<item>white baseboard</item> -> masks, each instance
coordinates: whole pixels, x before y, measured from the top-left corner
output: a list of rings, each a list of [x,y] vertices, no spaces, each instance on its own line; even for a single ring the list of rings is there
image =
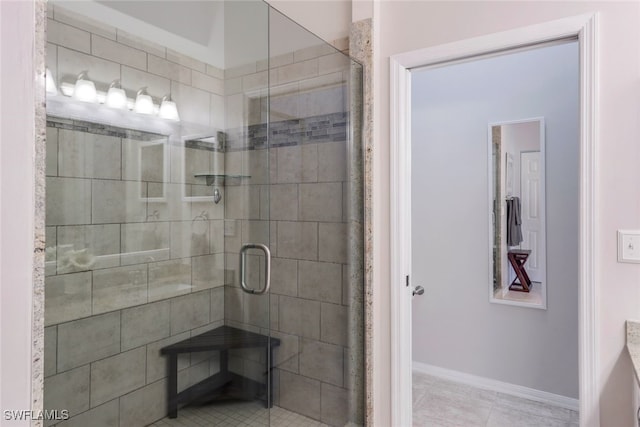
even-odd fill
[[[575,411],[579,411],[579,400],[572,398],[513,384],[465,373],[460,372],[413,361],[413,371],[452,381],[469,385],[486,390],[494,391],[554,406],[569,409]]]

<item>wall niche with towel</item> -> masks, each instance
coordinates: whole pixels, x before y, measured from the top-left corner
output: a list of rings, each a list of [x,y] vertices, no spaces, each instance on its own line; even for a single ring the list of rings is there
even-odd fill
[[[543,118],[530,119],[489,124],[489,152],[491,156],[489,160],[490,229],[490,302],[527,306],[543,309],[547,307],[546,286],[545,161],[545,127]]]

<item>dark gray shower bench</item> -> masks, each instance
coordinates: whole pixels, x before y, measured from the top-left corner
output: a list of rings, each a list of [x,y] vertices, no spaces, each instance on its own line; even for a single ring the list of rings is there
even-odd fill
[[[252,389],[266,396],[265,403],[268,408],[272,406],[273,381],[268,381],[268,387],[229,371],[228,366],[228,351],[232,349],[253,348],[265,348],[269,372],[272,370],[273,358],[273,349],[281,344],[279,339],[227,326],[222,326],[209,331],[162,348],[161,354],[168,356],[168,414],[169,418],[176,418],[179,404],[189,402],[198,397],[215,392],[234,381],[250,385]],[[218,373],[178,393],[177,389],[178,367],[177,361],[180,354],[204,351],[220,351],[220,369]]]

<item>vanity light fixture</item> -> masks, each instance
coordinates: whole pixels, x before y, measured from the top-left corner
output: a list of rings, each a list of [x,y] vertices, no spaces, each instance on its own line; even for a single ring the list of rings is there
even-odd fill
[[[119,109],[123,109],[127,108],[127,97],[125,91],[121,88],[119,80],[114,80],[111,84],[107,93],[105,101],[105,105],[109,107]]]
[[[50,70],[46,67],[46,93],[50,95],[58,95],[58,90]]]
[[[79,101],[97,104],[102,104],[106,107],[124,111],[132,111],[136,113],[151,116],[156,116],[162,119],[179,122],[180,118],[177,105],[169,95],[163,96],[161,104],[155,104],[152,96],[148,94],[146,87],[141,88],[134,99],[128,98],[126,92],[121,86],[120,80],[116,79],[112,81],[107,92],[97,90],[94,82],[88,79],[86,70],[79,74],[75,83],[61,82],[59,93],[49,69],[46,69],[46,89],[47,95],[56,95],[60,93]]]
[[[146,87],[141,89],[137,93],[134,109],[135,112],[143,114],[154,114],[154,106],[153,101],[151,96],[147,94]]]
[[[74,89],[73,94],[73,98],[81,101],[88,102],[97,102],[97,94],[95,84],[91,81],[87,79],[87,72],[83,70],[78,76]]]
[[[179,121],[180,119],[178,112],[176,102],[172,101],[169,95],[163,97],[161,105],[159,111],[159,117],[162,118],[171,120],[175,121]]]

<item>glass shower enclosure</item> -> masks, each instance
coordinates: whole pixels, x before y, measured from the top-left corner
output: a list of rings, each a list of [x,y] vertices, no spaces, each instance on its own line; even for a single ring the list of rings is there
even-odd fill
[[[360,125],[362,66],[261,1],[125,2],[50,2],[48,6],[47,69],[52,78],[47,88],[45,343],[45,409],[68,410],[69,420],[59,420],[59,426],[234,425],[363,425],[364,419],[362,184]]]

